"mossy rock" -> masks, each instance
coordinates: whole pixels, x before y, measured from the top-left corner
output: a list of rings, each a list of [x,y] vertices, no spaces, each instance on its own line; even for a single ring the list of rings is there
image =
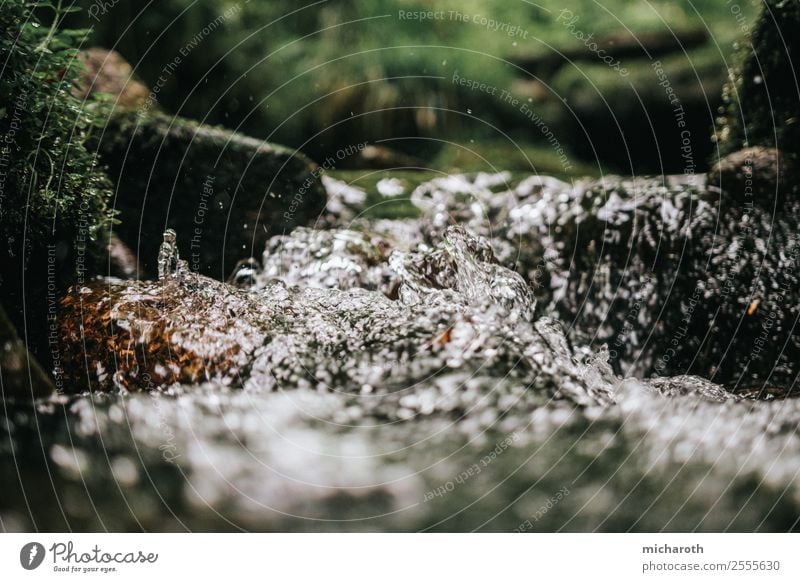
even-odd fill
[[[798,198],[800,194],[800,166],[796,156],[789,155],[774,148],[758,146],[737,151],[723,158],[713,166],[708,175],[708,183],[710,187],[719,189],[727,200],[747,204],[757,204],[763,208],[781,210],[785,201]]]
[[[725,155],[745,147],[758,146],[777,148],[789,154],[800,154],[800,92],[798,88],[797,64],[800,60],[800,39],[797,34],[800,23],[800,3],[795,0],[764,0],[761,17],[749,43],[745,43],[742,49],[743,59],[725,89],[723,114],[718,121],[717,134],[720,155]]]
[[[620,61],[626,72],[618,71],[602,63],[589,64],[583,63],[563,67],[553,80],[552,84],[555,95],[565,101],[552,126],[565,129],[560,139],[586,160],[597,160],[624,174],[655,173],[687,173],[703,171],[712,146],[709,138],[726,76],[724,64],[716,48],[707,46],[661,59]]]
[[[539,77],[549,77],[566,64],[581,60],[583,64],[597,62],[600,54],[610,62],[647,58],[656,58],[683,52],[703,45],[709,40],[709,32],[707,28],[696,26],[680,26],[651,30],[640,30],[635,32],[628,28],[613,31],[606,35],[596,36],[592,33],[591,38],[583,40],[576,38],[555,50],[545,46],[534,48],[532,52],[518,51],[510,59],[514,64]],[[566,8],[563,17],[559,14],[558,22],[570,30],[570,20],[575,16]],[[578,19],[572,27],[579,23]]]
[[[268,238],[314,220],[325,206],[326,196],[318,177],[317,166],[300,153],[223,129],[160,113],[143,114],[130,110],[109,115],[104,133],[96,138],[95,144],[112,180],[117,184],[115,206],[122,218],[117,233],[136,253],[147,274],[154,275],[161,236],[166,227],[175,229],[183,242],[181,254],[192,270],[223,280],[242,257],[260,255]]]
[[[655,179],[608,180],[576,189],[569,218],[552,240],[561,258],[549,264],[553,280],[562,280],[564,286],[548,299],[564,321],[570,321],[575,340],[607,344],[619,372],[638,376],[696,374],[735,389],[756,389],[777,386],[789,389],[794,385],[800,359],[800,334],[796,326],[800,279],[800,243],[797,236],[800,200],[786,200],[782,212],[775,214],[773,208],[729,199],[723,193],[708,192],[702,187]],[[753,200],[766,198],[774,193],[754,191]]]

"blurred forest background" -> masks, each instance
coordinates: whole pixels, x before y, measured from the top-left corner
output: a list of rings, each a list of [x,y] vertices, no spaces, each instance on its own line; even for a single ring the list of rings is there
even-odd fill
[[[748,0],[536,0],[439,0],[435,3],[407,0],[147,0],[80,0],[83,11],[71,14],[64,25],[92,27],[89,44],[119,51],[134,67],[135,75],[151,88],[157,87],[157,102],[164,110],[299,148],[319,161],[338,149],[366,141],[411,154],[428,166],[440,168],[530,170],[556,174],[592,173],[605,168],[626,173],[681,172],[686,162],[680,155],[681,136],[666,87],[651,64],[660,60],[669,83],[687,114],[698,170],[712,152],[711,136],[723,86],[741,40],[754,24],[759,5]],[[400,11],[441,10],[443,18],[428,20],[400,18]],[[453,74],[498,88],[495,94],[454,84]],[[500,97],[504,89],[535,113],[540,124]],[[569,167],[559,158],[555,143],[568,151]],[[600,60],[599,50],[618,63],[617,69]],[[508,25],[493,31],[488,19]]]

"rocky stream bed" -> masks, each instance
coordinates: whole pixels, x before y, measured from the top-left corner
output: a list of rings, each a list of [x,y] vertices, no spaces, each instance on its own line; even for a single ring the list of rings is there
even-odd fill
[[[242,261],[226,284],[194,272],[167,247],[161,279],[149,281],[103,278],[72,288],[60,304],[62,393],[35,403],[4,400],[0,430],[1,520],[5,530],[187,530],[346,531],[382,530],[487,531],[685,530],[784,531],[799,527],[800,401],[793,397],[796,339],[795,212],[769,222],[756,204],[746,239],[737,234],[741,219],[704,177],[568,183],[541,176],[513,177],[504,173],[439,177],[411,187],[402,174],[379,188],[416,205],[418,218],[391,220],[358,217],[366,192],[328,177],[329,223],[271,239],[262,256]],[[762,364],[760,345],[781,345],[784,367]],[[757,343],[765,321],[771,323],[768,341]],[[737,281],[736,297],[728,297],[731,276]],[[760,270],[742,269],[757,256]]]
[[[22,24],[32,13],[18,0],[0,13],[5,30],[0,51],[11,68],[0,84],[6,104],[36,94],[32,107],[13,107],[14,150],[9,153],[0,230],[9,247],[0,264],[0,531],[795,531],[800,529],[800,401],[796,382],[800,366],[800,189],[797,78],[799,3],[767,0],[739,64],[714,76],[713,86],[728,78],[714,114],[703,90],[685,110],[716,131],[687,165],[685,146],[672,148],[669,168],[684,165],[681,175],[574,177],[505,172],[409,171],[419,160],[371,144],[350,161],[375,164],[364,181],[275,144],[175,116],[143,98],[148,93],[119,54],[103,50],[83,52],[87,71],[73,70],[75,34]],[[596,97],[563,68],[569,91],[555,101],[576,104],[576,122],[595,119]],[[670,109],[656,109],[658,156],[680,121]],[[640,54],[637,78],[662,102],[665,95]],[[644,125],[613,98],[629,137]],[[50,188],[51,158],[64,161],[57,197]],[[603,133],[604,159],[622,157],[627,151]],[[516,58],[527,69],[552,69],[552,61]],[[91,100],[98,78],[117,95]],[[626,92],[626,84],[615,79],[605,91]],[[49,154],[28,163],[33,145]],[[664,80],[675,64],[664,56]],[[706,32],[687,39],[704,44]],[[55,125],[40,125],[54,111]],[[701,157],[713,158],[701,174]]]

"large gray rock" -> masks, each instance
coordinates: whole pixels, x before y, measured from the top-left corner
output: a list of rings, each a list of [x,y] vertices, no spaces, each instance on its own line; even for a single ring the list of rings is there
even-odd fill
[[[781,204],[776,207],[774,152],[760,151],[726,159],[715,178],[721,178],[727,190],[708,184],[704,175],[628,178],[612,176],[568,184],[553,178],[532,176],[501,193],[480,184],[488,179],[463,180],[458,189],[454,177],[434,180],[419,187],[412,196],[432,225],[433,240],[453,219],[492,239],[501,263],[514,268],[535,285],[541,311],[555,313],[576,345],[607,345],[616,372],[638,376],[696,374],[738,390],[790,390],[800,369],[800,331],[797,326],[800,282],[800,240],[798,236],[800,204],[793,185],[780,183]],[[734,191],[743,175],[750,175],[749,191]],[[741,164],[750,159],[755,169],[748,174]]]

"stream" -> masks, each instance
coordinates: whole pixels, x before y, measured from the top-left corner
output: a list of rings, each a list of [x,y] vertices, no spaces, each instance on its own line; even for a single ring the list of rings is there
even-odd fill
[[[160,281],[94,280],[62,299],[63,379],[70,391],[33,404],[4,400],[0,421],[0,528],[10,531],[762,531],[796,530],[800,521],[800,401],[773,376],[756,392],[754,375],[742,386],[728,382],[729,367],[716,375],[694,368],[655,374],[669,332],[657,323],[671,304],[658,295],[666,283],[649,279],[643,248],[680,248],[676,238],[700,231],[715,204],[693,197],[704,188],[696,178],[645,185],[644,194],[625,199],[623,181],[607,188],[601,204],[592,188],[537,176],[517,179],[503,173],[435,178],[409,185],[403,175],[377,184],[386,204],[411,202],[418,211],[416,218],[377,218],[364,211],[365,191],[327,177],[330,200],[326,221],[270,239],[262,257],[244,258],[226,284],[192,272],[170,249],[159,259]],[[570,225],[590,225],[583,213],[622,235],[609,239],[611,247],[636,239],[619,277],[595,267],[583,289],[560,237],[583,240]],[[610,314],[620,296],[628,303],[616,318],[624,332],[592,318]],[[695,287],[700,276],[689,269],[686,288],[675,275],[672,296]],[[643,209],[655,204],[661,232],[650,230]],[[704,282],[712,289],[713,267]]]

